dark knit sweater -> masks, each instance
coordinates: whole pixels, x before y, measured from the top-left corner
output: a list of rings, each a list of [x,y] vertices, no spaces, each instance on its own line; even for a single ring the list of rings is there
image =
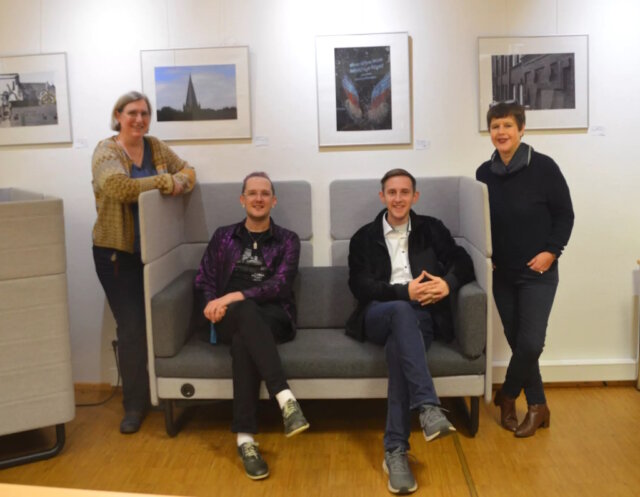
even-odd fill
[[[526,268],[527,262],[540,252],[547,251],[559,257],[568,241],[573,227],[574,215],[568,186],[557,164],[549,157],[533,151],[528,165],[512,174],[498,175],[491,171],[491,160],[482,164],[476,171],[476,179],[487,184],[489,197],[493,251],[493,261],[497,268],[520,270]]]

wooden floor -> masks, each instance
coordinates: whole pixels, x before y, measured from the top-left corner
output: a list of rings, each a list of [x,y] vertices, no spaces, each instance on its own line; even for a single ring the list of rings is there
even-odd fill
[[[260,422],[263,432],[257,436],[261,450],[271,469],[271,477],[254,483],[245,476],[235,451],[235,436],[229,432],[231,407],[228,401],[196,408],[182,432],[173,439],[165,434],[163,413],[151,412],[138,435],[122,436],[117,430],[121,414],[120,398],[116,397],[102,407],[78,408],[76,419],[67,425],[67,443],[62,453],[52,459],[0,471],[0,482],[47,486],[191,496],[256,496],[275,495],[308,496],[389,496],[381,467],[385,400],[302,401],[301,405],[311,424],[310,431],[288,440],[281,434],[282,426],[275,404],[263,402]],[[480,430],[474,439],[465,432],[458,405],[445,399],[445,406],[452,409],[451,418],[460,430],[456,435],[426,444],[415,420],[412,438],[412,466],[420,488],[415,495],[505,497],[533,496],[630,497],[640,495],[640,393],[634,387],[596,387],[547,388],[548,401],[552,412],[551,426],[528,439],[516,439],[497,424],[498,409],[491,405],[481,405]],[[53,432],[46,430],[0,438],[0,459],[30,444],[46,443]],[[519,400],[519,418],[524,416],[524,401]]]

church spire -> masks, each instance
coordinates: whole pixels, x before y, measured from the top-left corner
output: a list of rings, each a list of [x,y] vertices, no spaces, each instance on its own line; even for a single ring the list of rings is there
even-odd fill
[[[190,73],[189,79],[186,100],[182,110],[185,112],[192,112],[200,110],[200,105],[197,100],[194,88],[192,81],[191,75]]]

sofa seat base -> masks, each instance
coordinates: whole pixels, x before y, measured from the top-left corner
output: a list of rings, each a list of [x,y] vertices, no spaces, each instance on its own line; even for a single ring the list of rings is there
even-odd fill
[[[368,398],[387,398],[387,378],[307,378],[305,379],[291,379],[287,381],[298,399],[345,399]],[[167,378],[157,377],[158,396],[160,401],[167,400],[191,399],[195,400],[228,399],[233,399],[232,379],[176,378]],[[482,396],[484,392],[484,375],[476,375],[439,377],[434,378],[434,384],[440,397],[467,397]],[[266,400],[269,396],[264,384],[261,385],[260,397]],[[194,390],[188,389],[192,394],[188,396],[182,395],[184,385],[191,385]]]
[[[175,437],[186,420],[186,410],[176,419],[174,415],[174,405],[188,406],[202,401],[206,402],[215,399],[233,399],[232,379],[181,378],[169,378],[157,377],[157,385],[158,403],[162,402],[165,413],[165,425],[168,436]],[[387,378],[299,378],[287,380],[298,399],[332,399],[387,398]],[[439,397],[457,397],[466,414],[468,434],[474,437],[479,427],[479,402],[485,391],[485,375],[458,375],[446,377],[434,377],[434,384]],[[263,382],[260,388],[260,398],[265,399],[270,398]],[[469,397],[469,407],[464,400],[464,397]]]
[[[316,378],[382,378],[386,380],[387,370],[383,347],[367,342],[362,343],[345,335],[344,330],[334,329],[301,329],[294,340],[278,346],[285,374],[288,379]],[[195,378],[228,379],[232,378],[231,359],[228,346],[223,344],[211,345],[204,333],[194,333],[188,341],[174,357],[155,357],[155,369],[157,378]],[[466,357],[460,352],[456,342],[448,344],[435,341],[426,355],[433,378],[452,375],[484,375],[486,359],[483,355],[474,359]]]
[[[301,329],[294,340],[278,346],[284,369],[290,385],[299,398],[385,398],[387,387],[387,371],[384,348],[368,342],[361,343],[345,335],[344,330],[336,329]],[[233,398],[231,360],[228,346],[220,344],[214,345],[208,343],[206,333],[194,333],[176,356],[168,358],[155,358],[155,366],[159,399],[228,399]],[[443,397],[482,396],[484,392],[484,371],[486,359],[483,355],[474,359],[467,358],[459,351],[456,342],[449,344],[434,342],[426,356],[438,394]],[[263,385],[261,395],[264,399],[269,397]]]

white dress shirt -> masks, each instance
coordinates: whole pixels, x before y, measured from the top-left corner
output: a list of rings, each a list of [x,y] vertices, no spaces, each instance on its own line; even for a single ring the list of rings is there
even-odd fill
[[[405,224],[393,227],[387,222],[386,215],[382,218],[384,237],[391,261],[391,273],[390,284],[405,284],[413,279],[409,262],[408,247],[408,240],[411,229],[410,220]]]

